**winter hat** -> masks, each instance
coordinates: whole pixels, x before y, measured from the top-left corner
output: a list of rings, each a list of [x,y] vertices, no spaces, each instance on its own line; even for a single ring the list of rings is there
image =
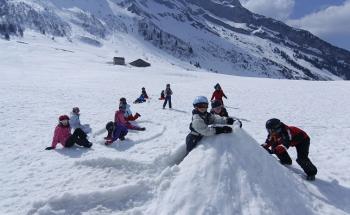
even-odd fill
[[[220,90],[221,88],[220,84],[218,83],[213,87],[217,90]]]
[[[122,97],[121,99],[120,97],[120,102],[124,104],[128,103],[126,102],[126,98]]]
[[[77,115],[80,111],[79,107],[73,107],[72,111],[73,113],[77,113]]]
[[[170,87],[170,84],[166,84],[166,87]]]
[[[222,105],[221,101],[219,100],[214,100],[213,102],[212,100],[211,107],[214,108],[221,107]]]
[[[59,118],[59,120],[60,122],[64,120],[69,120],[69,117],[66,115],[61,115]]]

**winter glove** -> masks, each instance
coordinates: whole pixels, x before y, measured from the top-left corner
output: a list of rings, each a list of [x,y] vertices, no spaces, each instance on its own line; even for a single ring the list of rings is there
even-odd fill
[[[51,147],[46,147],[45,150],[49,150],[56,149],[54,147],[50,146]]]
[[[273,154],[272,150],[270,149],[269,148],[267,144],[265,143],[260,145],[268,152],[268,153]]]
[[[228,125],[233,125],[234,119],[230,117],[228,117],[226,122],[227,122]]]
[[[225,126],[221,127],[215,127],[216,131],[216,134],[227,133],[232,133],[232,128],[228,126]]]
[[[281,145],[277,145],[274,149],[274,153],[277,154],[281,154],[287,151],[287,149],[284,145],[280,144]]]

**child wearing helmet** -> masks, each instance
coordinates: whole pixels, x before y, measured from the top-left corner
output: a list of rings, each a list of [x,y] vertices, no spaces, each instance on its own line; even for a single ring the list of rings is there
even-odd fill
[[[76,128],[73,133],[72,135],[71,132],[71,128],[69,122],[69,118],[67,115],[63,115],[59,117],[59,123],[56,127],[54,132],[54,136],[50,147],[46,147],[45,150],[50,150],[55,149],[58,143],[62,144],[63,146],[68,148],[73,146],[75,143],[81,146],[89,148],[92,146],[92,143],[87,140],[85,132],[81,129],[80,128]]]
[[[192,149],[196,147],[196,146],[203,136],[210,136],[223,133],[232,133],[232,128],[228,126],[216,127],[210,126],[214,124],[232,125],[234,121],[232,117],[222,117],[218,115],[210,114],[212,113],[207,112],[208,106],[208,99],[203,96],[199,96],[195,98],[193,103],[194,109],[192,112],[192,121],[189,127],[190,127],[191,132],[187,135],[186,140],[186,150],[188,154]]]
[[[72,110],[71,114],[70,112],[70,117],[69,122],[71,129],[75,130],[75,129],[79,128],[81,129],[87,134],[92,132],[92,129],[91,129],[89,124],[86,124],[82,125],[80,121],[80,111],[79,107],[74,107]]]
[[[169,102],[169,106],[170,110],[172,108],[171,97],[173,93],[170,87],[170,84],[167,84],[166,87],[165,91],[164,89],[165,96],[165,100],[163,104],[163,108],[164,110],[167,103],[168,102]]]
[[[287,151],[288,147],[296,147],[297,153],[297,157],[296,161],[301,167],[307,175],[307,180],[315,180],[315,176],[317,173],[317,169],[308,157],[310,144],[310,139],[308,135],[302,130],[296,127],[286,125],[276,118],[271,118],[266,123],[266,128],[268,132],[267,138],[264,144],[260,145],[264,148],[271,154],[275,154],[280,160],[281,164],[292,165],[292,160]]]
[[[222,97],[226,98],[227,100],[227,98],[222,89],[219,83],[217,83],[214,87],[215,90],[212,95],[211,100],[217,100],[221,101],[222,106],[224,104],[223,101]]]

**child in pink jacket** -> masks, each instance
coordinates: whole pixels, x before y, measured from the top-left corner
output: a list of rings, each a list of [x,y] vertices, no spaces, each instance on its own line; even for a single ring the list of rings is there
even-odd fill
[[[75,143],[81,146],[89,148],[92,146],[92,143],[87,140],[87,136],[83,131],[83,130],[79,128],[75,129],[74,133],[72,135],[71,133],[71,129],[69,123],[69,118],[67,115],[63,115],[59,117],[59,123],[56,127],[54,133],[54,135],[51,146],[44,149],[49,150],[55,149],[58,143],[62,144],[63,146],[68,148],[73,146]]]
[[[133,130],[137,130],[144,131],[145,129],[144,127],[140,127],[132,124],[126,120],[124,114],[125,114],[126,106],[125,104],[121,104],[119,105],[119,109],[115,114],[115,123],[122,125],[128,128],[129,129]]]

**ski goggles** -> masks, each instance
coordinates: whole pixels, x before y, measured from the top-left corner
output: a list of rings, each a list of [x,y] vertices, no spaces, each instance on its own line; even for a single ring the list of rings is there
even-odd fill
[[[206,103],[199,103],[201,104],[197,104],[196,107],[199,108],[208,108],[208,104]]]

